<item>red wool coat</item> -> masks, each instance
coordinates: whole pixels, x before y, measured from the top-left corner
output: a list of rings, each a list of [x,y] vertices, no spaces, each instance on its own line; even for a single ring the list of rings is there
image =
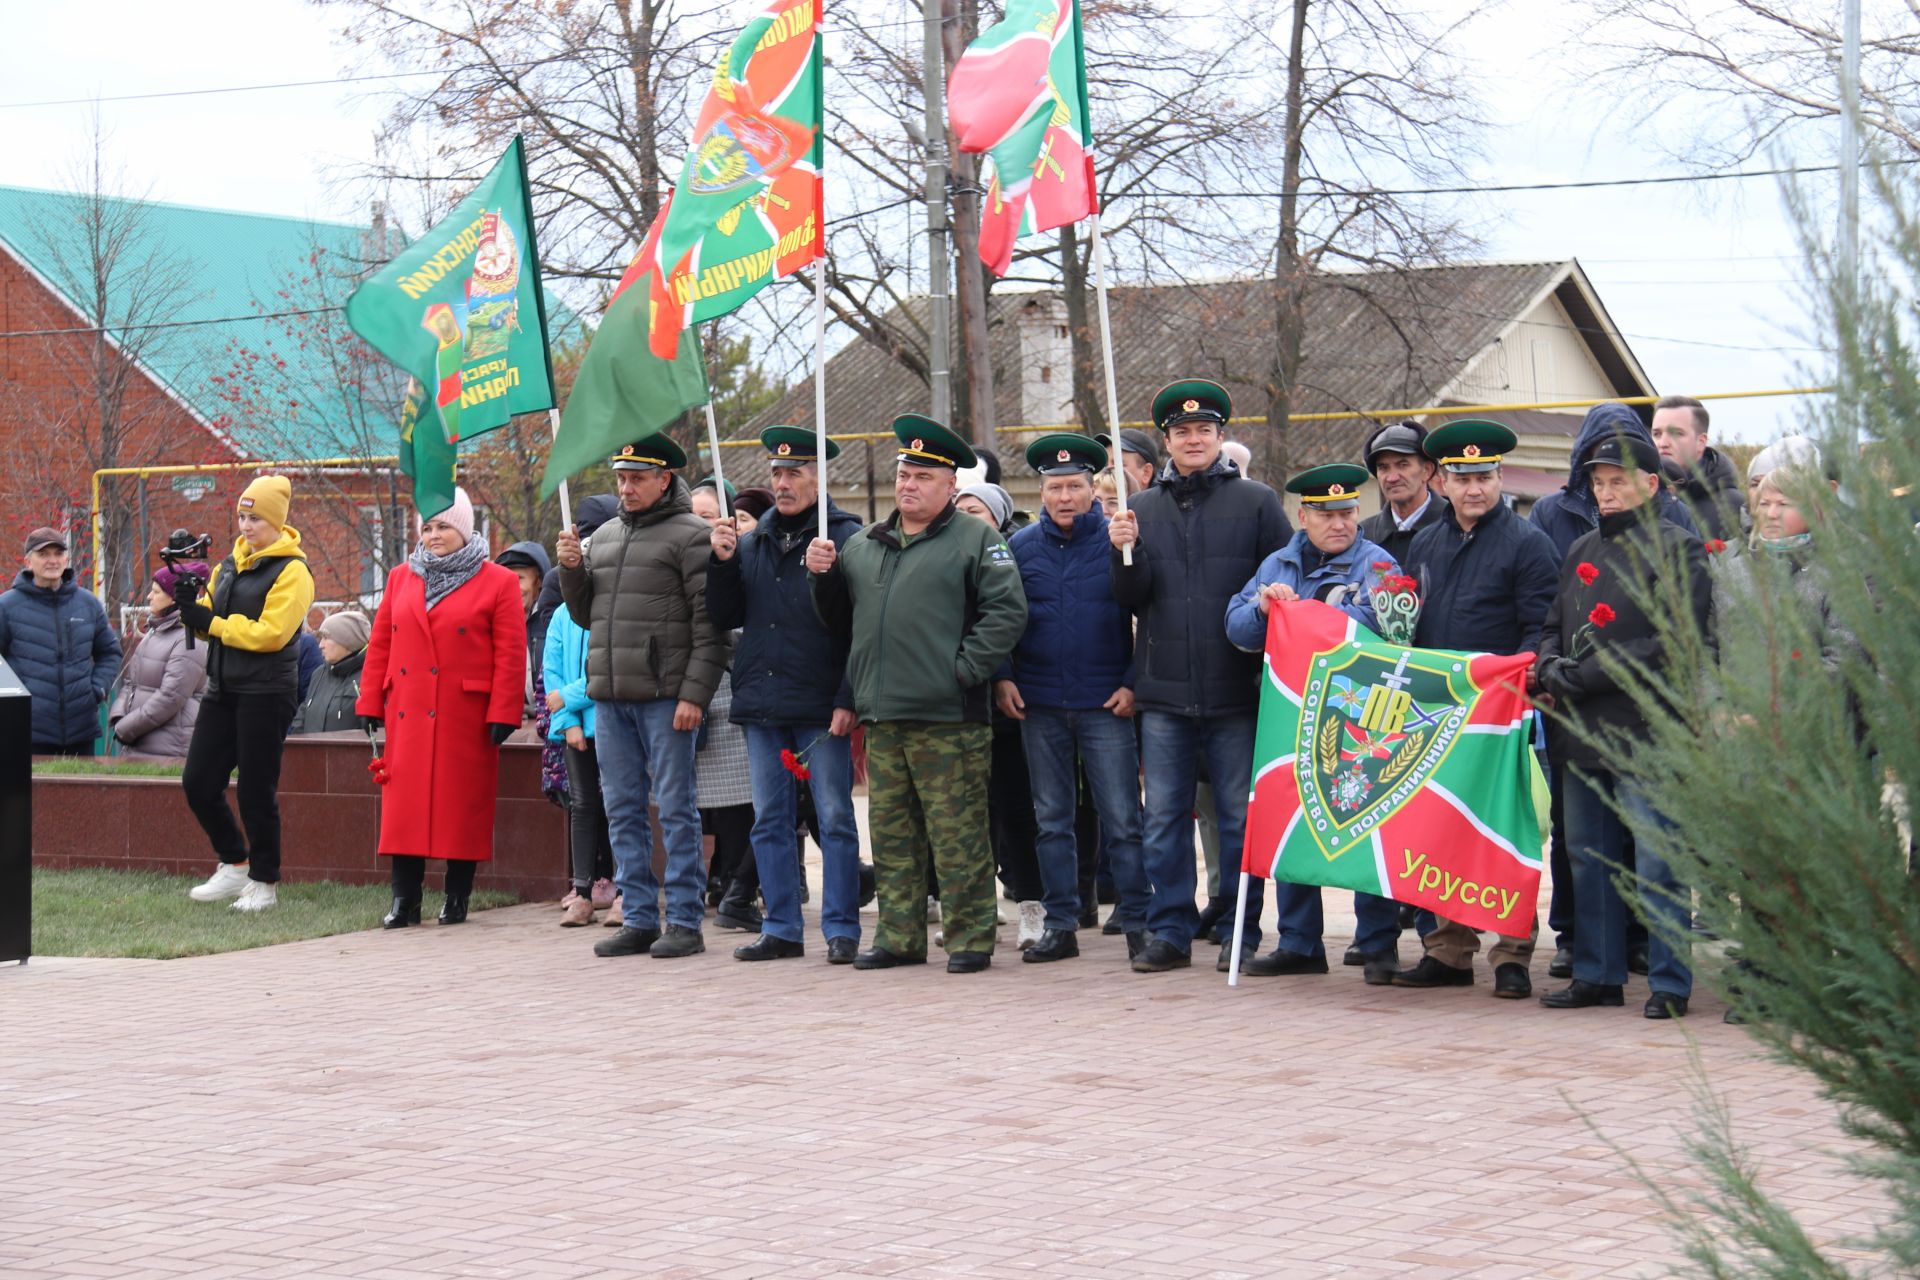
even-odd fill
[[[356,712],[385,719],[388,781],[383,789],[378,853],[485,862],[491,860],[499,752],[489,739],[489,724],[522,724],[526,653],[525,619],[518,576],[490,561],[471,579],[427,610],[422,582],[406,564],[392,570],[372,628]]]

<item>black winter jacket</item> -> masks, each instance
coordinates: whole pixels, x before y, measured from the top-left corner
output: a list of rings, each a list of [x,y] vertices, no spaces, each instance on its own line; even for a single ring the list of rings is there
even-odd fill
[[[1703,454],[1699,463],[1677,487],[1678,495],[1688,506],[1703,537],[1732,542],[1738,541],[1743,530],[1746,499],[1739,471],[1728,457],[1709,447]]]
[[[1543,622],[1556,593],[1560,561],[1550,538],[1499,503],[1469,532],[1463,532],[1450,506],[1437,524],[1426,526],[1415,537],[1403,567],[1421,583],[1422,608],[1414,636],[1417,647],[1511,655],[1536,650]]]
[[[830,632],[814,610],[804,558],[807,546],[818,530],[817,506],[789,519],[771,510],[752,532],[741,538],[731,560],[709,559],[705,603],[716,631],[741,631],[733,654],[731,720],[737,724],[826,724],[835,708],[854,709],[853,694],[845,678],[849,637]],[[863,528],[860,520],[828,500],[828,535],[839,548]]]
[[[1637,703],[1615,676],[1621,664],[1649,677],[1660,675],[1668,662],[1656,626],[1635,599],[1630,585],[1654,567],[1660,572],[1677,556],[1685,563],[1687,603],[1704,635],[1709,633],[1713,597],[1712,582],[1702,541],[1646,507],[1601,517],[1598,529],[1576,541],[1562,567],[1558,590],[1542,630],[1538,665],[1542,690],[1556,698],[1555,722],[1550,722],[1549,745],[1554,762],[1610,771],[1612,761],[1604,739],[1618,733],[1629,740],[1646,735],[1646,722]],[[1611,619],[1598,626],[1593,611],[1602,604],[1612,611]],[[1562,673],[1558,658],[1574,659],[1572,669]],[[1591,583],[1583,579],[1582,566],[1590,566]],[[1597,731],[1603,740],[1599,745],[1588,739]]]
[[[1449,500],[1437,493],[1432,493],[1428,503],[1412,530],[1401,531],[1389,506],[1360,522],[1360,535],[1386,550],[1403,569],[1408,568],[1410,551],[1417,535],[1445,519],[1450,509]]]
[[[21,570],[12,589],[0,595],[0,653],[32,696],[32,741],[35,746],[71,747],[94,742],[99,734],[98,707],[105,698],[121,663],[122,648],[99,600],[77,587],[69,568],[56,589],[38,587],[29,571]]]
[[[1139,538],[1130,568],[1116,549],[1109,553],[1113,598],[1137,617],[1134,698],[1141,709],[1196,717],[1253,712],[1257,708],[1260,655],[1243,652],[1228,641],[1223,623],[1226,607],[1268,555],[1290,542],[1293,531],[1277,495],[1265,485],[1246,479],[1224,458],[1203,473],[1185,477],[1170,467],[1159,484],[1130,500],[1129,509],[1137,514]]]

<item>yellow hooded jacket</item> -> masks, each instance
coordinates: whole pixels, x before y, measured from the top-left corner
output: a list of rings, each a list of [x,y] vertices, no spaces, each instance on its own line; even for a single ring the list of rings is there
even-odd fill
[[[237,538],[230,558],[237,576],[263,561],[277,557],[290,558],[295,562],[284,568],[272,584],[258,618],[250,618],[237,613],[215,617],[205,635],[233,649],[259,653],[277,653],[295,639],[314,600],[315,590],[297,529],[289,525],[281,528],[279,538],[258,552],[243,538]],[[211,607],[217,592],[224,562],[213,569],[200,602]]]

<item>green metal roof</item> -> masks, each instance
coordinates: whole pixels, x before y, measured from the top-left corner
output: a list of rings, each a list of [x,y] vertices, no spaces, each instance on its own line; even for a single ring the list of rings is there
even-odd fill
[[[391,451],[398,444],[398,402],[359,409],[359,382],[380,397],[394,381],[377,355],[370,358],[378,376],[357,375],[347,354],[353,345],[342,313],[264,318],[273,314],[341,306],[356,279],[404,246],[406,238],[390,227],[384,252],[374,245],[370,228],[342,223],[116,198],[103,199],[103,223],[136,228],[124,257],[127,265],[112,275],[104,318],[92,315],[91,258],[87,228],[91,196],[0,185],[0,243],[41,277],[77,311],[124,341],[127,325],[168,325],[139,333],[137,352],[144,368],[207,425],[250,459],[302,460]],[[549,327],[556,339],[579,320],[549,297]]]

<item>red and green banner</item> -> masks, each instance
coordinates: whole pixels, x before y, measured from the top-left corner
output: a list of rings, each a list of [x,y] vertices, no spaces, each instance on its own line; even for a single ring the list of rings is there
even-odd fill
[[[554,402],[545,310],[522,142],[517,136],[487,177],[445,218],[356,288],[346,303],[347,322],[366,343],[432,393],[410,394],[402,415],[401,466],[414,480],[416,504],[429,516],[452,505],[457,442],[502,426],[515,414],[549,409]],[[438,412],[422,416],[422,402],[430,400]]]
[[[1007,273],[1017,239],[1073,223],[1097,210],[1083,38],[1078,0],[1010,0],[1003,20],[984,31],[959,59],[949,85],[949,116],[959,150],[988,155],[981,174],[986,185],[980,240],[981,259],[997,276]]]
[[[662,359],[674,358],[683,328],[733,311],[773,280],[813,261],[822,253],[821,135],[823,88],[819,34],[820,0],[771,0],[745,27],[715,67],[712,86],[695,122],[679,182],[655,222],[628,277],[653,272],[651,347]]]
[[[1276,605],[1270,612],[1243,866],[1249,873],[1290,882],[1355,890],[1422,907],[1472,928],[1524,938],[1535,921],[1548,802],[1546,782],[1532,750],[1535,710],[1523,689],[1532,654],[1505,656],[1407,648],[1387,644],[1334,608],[1311,600]]]

